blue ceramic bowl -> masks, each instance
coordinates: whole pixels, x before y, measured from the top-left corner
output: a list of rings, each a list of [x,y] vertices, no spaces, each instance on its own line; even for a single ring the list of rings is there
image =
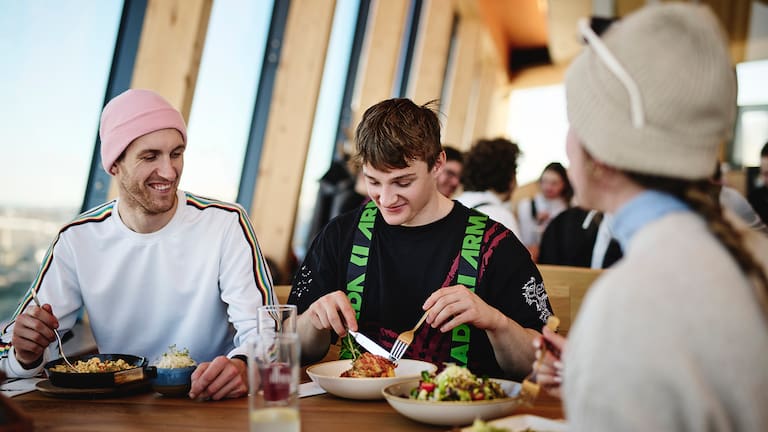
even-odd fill
[[[167,396],[181,396],[185,395],[189,392],[191,385],[191,375],[196,368],[196,365],[182,368],[157,368],[157,376],[152,379],[152,386],[153,390]]]

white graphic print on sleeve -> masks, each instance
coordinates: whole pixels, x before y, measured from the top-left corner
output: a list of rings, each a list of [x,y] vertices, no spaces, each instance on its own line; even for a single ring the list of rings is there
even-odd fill
[[[312,276],[312,271],[305,265],[300,268],[299,273],[296,279],[295,290],[296,296],[300,298],[303,294],[309,291],[313,279]]]
[[[535,304],[536,308],[539,313],[540,320],[545,323],[552,314],[547,307],[547,294],[544,288],[543,282],[537,284],[535,278],[531,277],[529,281],[523,286],[523,295],[528,305]]]

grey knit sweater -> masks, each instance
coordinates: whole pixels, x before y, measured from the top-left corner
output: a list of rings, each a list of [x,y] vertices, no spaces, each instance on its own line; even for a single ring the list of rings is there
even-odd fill
[[[725,249],[708,231],[703,221],[693,213],[672,213],[640,229],[632,239],[624,259],[603,275],[590,290],[570,334],[565,361],[564,394],[566,414],[572,431],[768,431],[768,319],[758,306],[753,288]],[[755,257],[768,269],[768,238],[742,227]]]

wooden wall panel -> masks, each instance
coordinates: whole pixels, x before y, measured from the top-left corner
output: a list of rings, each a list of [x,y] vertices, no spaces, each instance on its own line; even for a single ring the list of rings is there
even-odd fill
[[[291,2],[273,93],[273,98],[263,145],[256,188],[252,207],[249,212],[263,252],[274,260],[281,269],[285,269],[288,257],[291,252],[291,241],[305,163],[307,154],[335,7],[335,0],[295,0]]]
[[[356,89],[352,104],[353,118],[351,130],[353,134],[365,110],[379,102],[392,97],[395,77],[401,48],[405,22],[409,4],[409,0],[373,0],[370,5],[367,32],[360,58]]]
[[[703,2],[711,7],[713,11],[718,17],[728,35],[732,61],[735,63],[743,62],[745,58],[747,40],[751,14],[752,0],[704,0]]]
[[[147,6],[132,79],[131,87],[151,89],[159,93],[181,112],[184,118],[188,121],[212,5],[212,0],[149,0]],[[117,184],[111,181],[109,193],[109,200],[117,196]]]
[[[420,105],[441,97],[445,68],[449,50],[454,11],[452,2],[441,0],[426,0],[423,5],[420,27],[417,43],[417,49],[412,64],[412,69],[407,96]]]
[[[637,9],[642,7],[646,5],[646,0],[615,0],[615,8],[616,16],[622,17],[632,12]]]
[[[496,89],[507,79],[501,66],[496,61],[495,57],[489,56],[479,65],[480,69],[478,75],[479,81],[477,86],[475,87],[476,93],[473,98],[476,102],[474,107],[467,117],[467,129],[471,130],[472,134],[468,138],[471,145],[481,138],[492,138],[504,133],[492,128],[493,124],[489,120],[495,107],[492,106],[493,99]],[[487,49],[493,49],[490,45]]]
[[[548,46],[551,59],[553,64],[569,63],[581,50],[583,46],[579,37],[577,25],[579,19],[589,17],[593,12],[593,2],[589,0],[549,0],[548,24],[549,42]],[[612,16],[612,13],[607,16]]]
[[[212,0],[149,0],[147,7],[142,34],[137,55],[132,83],[133,88],[149,88],[161,94],[180,110],[186,120],[189,116],[212,5]]]
[[[701,0],[700,3],[708,5],[719,19],[728,36],[732,61],[736,63],[744,61],[746,48],[747,33],[749,26],[752,4],[752,0]],[[617,15],[624,16],[645,5],[647,1],[641,0],[615,0]],[[680,1],[688,1],[686,0],[665,0],[665,2]]]
[[[476,18],[461,16],[458,31],[458,42],[452,76],[447,84],[449,88],[448,94],[442,108],[445,118],[443,141],[463,150],[468,149],[471,143],[465,139],[465,130],[469,104],[475,82],[475,74],[477,70],[477,62],[479,62],[480,40],[480,34],[483,28],[480,21]]]
[[[507,84],[501,83],[494,88],[488,100],[489,112],[485,127],[486,131],[486,136],[491,138],[501,136],[508,137],[509,98],[511,93]]]

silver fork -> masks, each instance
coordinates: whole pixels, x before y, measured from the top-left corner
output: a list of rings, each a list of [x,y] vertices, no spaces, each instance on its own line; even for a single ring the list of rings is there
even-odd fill
[[[68,367],[69,367],[73,370],[78,371],[68,359],[65,354],[63,348],[63,343],[59,333],[57,329],[53,329],[58,342],[58,346],[59,352],[62,358]],[[42,306],[36,295],[36,292],[32,288],[32,297],[38,307],[42,308]]]
[[[400,333],[394,343],[390,352],[390,359],[394,362],[398,362],[402,357],[409,346],[413,341],[415,335],[415,331],[420,327],[427,317],[429,310],[426,310],[413,329]]]

